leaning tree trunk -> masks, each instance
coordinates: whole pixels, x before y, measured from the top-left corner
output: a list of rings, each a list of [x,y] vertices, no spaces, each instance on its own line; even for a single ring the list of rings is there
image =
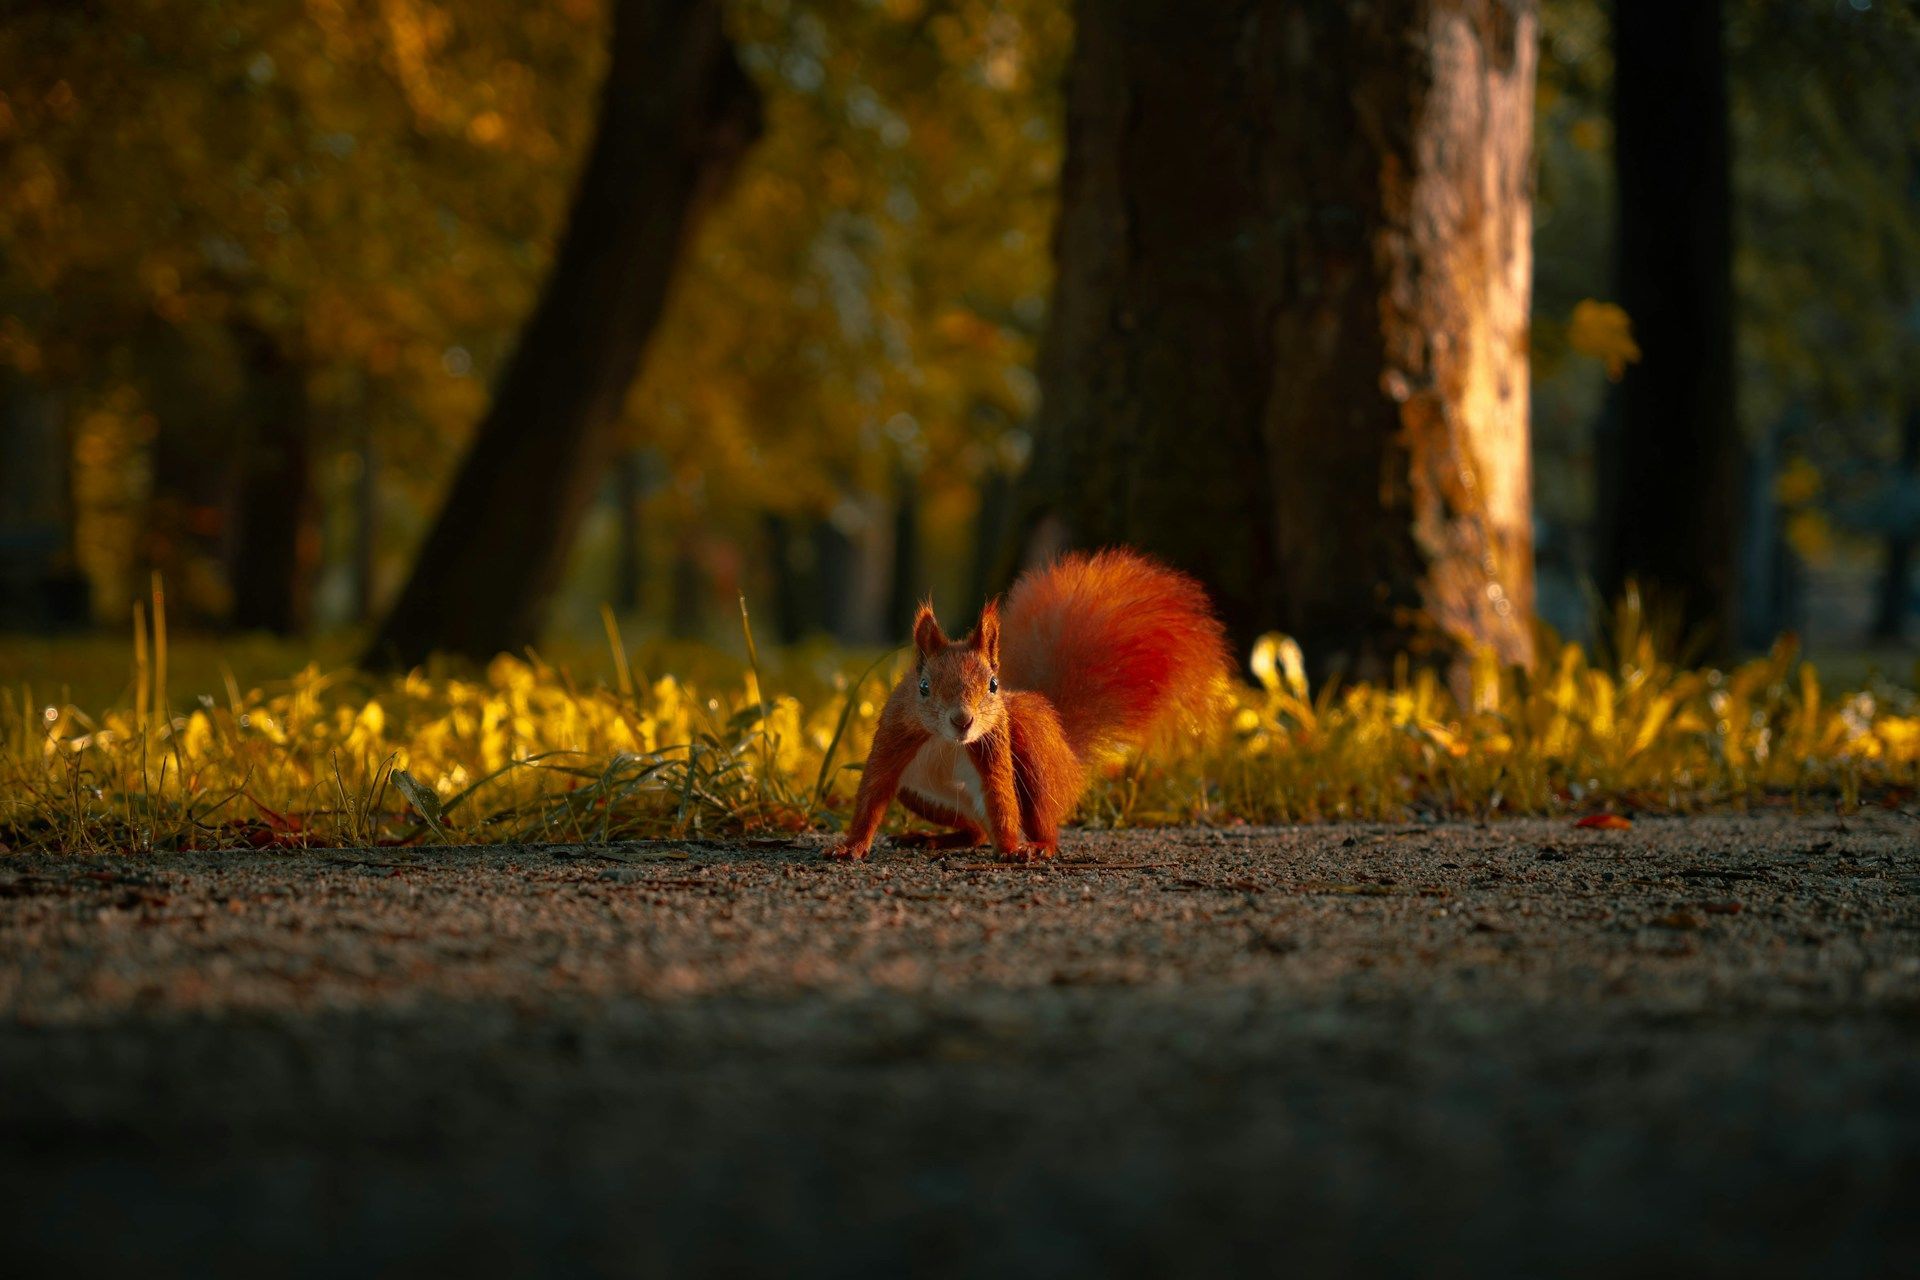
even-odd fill
[[[1209,585],[1237,641],[1276,627],[1300,638],[1315,668],[1377,673],[1408,647],[1442,661],[1482,643],[1512,662],[1531,661],[1532,571],[1527,429],[1532,119],[1537,20],[1530,0],[1388,0],[1364,6],[1269,0],[1227,7],[1162,0],[1081,0],[1070,84],[1056,295],[1041,360],[1043,406],[1020,532],[1029,548],[1131,542],[1195,573]]]
[[[1722,657],[1734,646],[1741,497],[1740,448],[1735,403],[1729,119],[1719,0],[1673,4],[1655,0],[1616,0],[1613,11],[1615,144],[1617,178],[1619,299],[1633,321],[1643,360],[1625,371],[1599,440],[1601,587],[1615,597],[1636,580],[1651,609],[1676,621],[1686,639],[1711,657]]]
[[[533,642],[578,527],[616,443],[617,418],[663,307],[680,253],[704,212],[729,179],[760,129],[759,100],[724,33],[719,0],[620,0],[614,5],[610,62],[596,134],[550,277],[403,592],[371,646],[368,662],[385,666],[415,665],[437,650],[480,659]]]

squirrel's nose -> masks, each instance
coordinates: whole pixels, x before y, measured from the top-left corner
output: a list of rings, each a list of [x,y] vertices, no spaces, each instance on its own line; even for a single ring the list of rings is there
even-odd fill
[[[963,733],[970,728],[974,718],[970,713],[963,711],[954,711],[950,718],[952,724],[956,732]]]

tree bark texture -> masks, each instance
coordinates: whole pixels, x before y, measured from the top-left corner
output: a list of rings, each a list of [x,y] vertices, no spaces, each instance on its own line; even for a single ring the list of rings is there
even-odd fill
[[[1652,611],[1677,625],[1682,636],[1706,657],[1726,657],[1736,637],[1741,468],[1735,393],[1729,119],[1720,0],[1670,4],[1655,0],[1615,0],[1613,41],[1619,300],[1631,318],[1644,359],[1628,368],[1615,392],[1609,426],[1600,437],[1600,586],[1613,598],[1635,580]]]
[[[760,131],[760,101],[724,33],[719,0],[620,0],[614,5],[610,62],[597,129],[549,279],[405,588],[369,650],[371,665],[413,666],[437,650],[480,660],[533,642],[583,516],[616,445],[616,424],[688,239]]]
[[[1531,150],[1537,18],[1529,0],[1394,0],[1362,6],[1276,0],[1199,7],[1170,0],[1081,0],[1070,83],[1056,294],[1041,357],[1043,403],[1018,533],[1029,545],[1132,543],[1198,575],[1211,589],[1237,643],[1274,628],[1297,636],[1315,667],[1378,675],[1405,648],[1443,660],[1481,643],[1519,664],[1532,658],[1527,322],[1531,274]]]

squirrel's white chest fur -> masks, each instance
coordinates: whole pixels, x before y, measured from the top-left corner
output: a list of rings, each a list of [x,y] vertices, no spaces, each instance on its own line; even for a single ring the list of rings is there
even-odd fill
[[[980,776],[963,744],[933,736],[924,743],[903,774],[901,785],[929,803],[950,808],[981,823],[986,821],[984,798]]]

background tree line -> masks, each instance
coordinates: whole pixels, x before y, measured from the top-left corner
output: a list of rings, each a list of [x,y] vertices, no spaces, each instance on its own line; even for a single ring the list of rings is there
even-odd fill
[[[116,618],[152,568],[203,623],[286,631],[381,615],[373,657],[514,648],[601,600],[686,634],[738,587],[769,601],[780,634],[880,639],[923,587],[975,599],[1050,546],[1127,539],[1205,576],[1240,637],[1283,627],[1324,667],[1375,670],[1394,653],[1483,642],[1524,661],[1535,598],[1562,624],[1578,617],[1574,583],[1644,580],[1715,650],[1793,622],[1795,566],[1838,550],[1883,560],[1877,629],[1896,634],[1908,610],[1920,404],[1906,356],[1920,327],[1919,29],[1906,6],[1403,1],[1356,10],[1275,2],[1211,16],[1160,0],[1035,4],[639,0],[451,8],[415,0],[254,0],[222,5],[30,6],[1,34],[0,399],[1,549],[14,619]]]

